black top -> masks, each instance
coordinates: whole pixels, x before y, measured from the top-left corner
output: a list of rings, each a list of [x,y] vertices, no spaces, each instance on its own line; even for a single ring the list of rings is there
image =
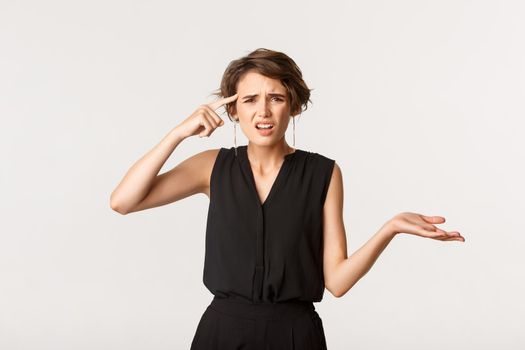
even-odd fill
[[[264,204],[260,202],[247,153],[247,145],[237,147],[237,157],[234,147],[220,149],[212,171],[210,183],[210,200],[207,220],[203,282],[213,295],[222,298],[239,298],[254,302],[279,302],[294,299],[316,302],[321,301],[324,292],[323,257],[323,207],[335,161],[317,153],[300,150],[287,154]]]

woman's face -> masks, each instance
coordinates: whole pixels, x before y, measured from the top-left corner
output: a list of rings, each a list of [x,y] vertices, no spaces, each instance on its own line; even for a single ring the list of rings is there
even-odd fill
[[[233,116],[238,119],[242,130],[250,141],[259,145],[269,145],[274,144],[283,138],[290,119],[290,103],[288,98],[286,89],[279,80],[266,77],[254,71],[248,71],[239,81],[237,87],[236,112]],[[269,129],[256,128],[258,123],[274,125]]]

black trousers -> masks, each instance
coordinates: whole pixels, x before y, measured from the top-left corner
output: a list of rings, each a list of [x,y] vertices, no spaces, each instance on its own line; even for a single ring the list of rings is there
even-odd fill
[[[312,302],[294,300],[280,303],[253,303],[239,299],[229,299],[219,298],[215,296],[201,317],[189,350],[327,350],[326,341],[322,321]]]

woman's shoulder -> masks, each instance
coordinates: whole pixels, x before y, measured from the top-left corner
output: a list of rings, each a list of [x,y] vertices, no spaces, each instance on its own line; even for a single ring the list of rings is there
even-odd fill
[[[316,152],[312,150],[301,150],[306,153],[307,157],[314,159],[315,159],[320,162],[329,163],[327,164],[335,162],[335,158],[333,158],[331,154],[323,153]]]
[[[329,164],[335,162],[335,158],[329,154],[317,152],[313,150],[304,149],[300,148],[296,148],[295,155],[297,159],[304,159],[308,161],[323,162]],[[237,151],[235,146],[227,147],[222,147],[209,151],[214,151],[215,158],[235,158],[236,152],[240,152],[244,150],[240,149],[247,146],[243,145],[241,146],[237,146]]]

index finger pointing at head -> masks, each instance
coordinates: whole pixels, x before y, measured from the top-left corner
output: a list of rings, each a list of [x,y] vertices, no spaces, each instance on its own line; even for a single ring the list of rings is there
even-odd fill
[[[217,100],[212,102],[208,104],[210,108],[211,108],[214,110],[218,109],[220,107],[237,99],[237,97],[238,93],[234,94],[234,95]]]

